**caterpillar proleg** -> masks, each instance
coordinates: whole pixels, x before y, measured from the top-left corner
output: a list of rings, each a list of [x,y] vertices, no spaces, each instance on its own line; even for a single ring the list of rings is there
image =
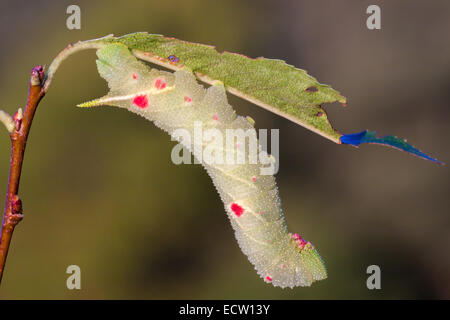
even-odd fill
[[[197,158],[201,158],[206,147],[200,140],[182,140],[176,134],[176,130],[182,128],[194,136],[195,123],[201,122],[204,129],[214,129],[225,136],[226,129],[240,129],[251,132],[255,131],[252,121],[236,114],[228,103],[224,86],[219,82],[206,89],[197,82],[193,73],[185,69],[172,73],[151,69],[142,62],[138,61],[124,45],[116,43],[105,46],[97,51],[97,65],[99,73],[108,83],[110,92],[102,98],[78,105],[82,107],[105,105],[121,107],[138,114],[151,121],[178,140]],[[326,278],[326,268],[316,248],[297,234],[288,231],[282,210],[277,188],[273,175],[261,175],[262,164],[251,164],[246,157],[245,164],[213,163],[202,162],[213,182],[224,204],[227,215],[235,232],[235,236],[242,251],[246,254],[260,276],[267,282],[280,287],[310,286],[312,282]],[[239,145],[235,145],[228,151],[237,156],[241,151]],[[217,149],[224,148],[224,144],[216,143]]]

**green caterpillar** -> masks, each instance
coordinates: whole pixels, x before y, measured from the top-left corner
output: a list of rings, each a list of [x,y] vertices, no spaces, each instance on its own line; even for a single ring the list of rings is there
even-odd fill
[[[237,115],[228,103],[224,86],[219,81],[207,89],[198,83],[193,73],[186,69],[172,73],[151,69],[145,64],[137,60],[124,45],[116,43],[105,46],[97,51],[97,65],[99,73],[108,83],[110,92],[102,98],[78,105],[82,107],[105,105],[121,107],[138,114],[151,121],[169,134],[192,153],[196,159],[201,159],[207,147],[202,139],[181,139],[178,129],[182,129],[194,137],[196,123],[201,123],[204,129],[213,129],[224,136],[229,129],[240,129],[256,137],[256,133],[251,120]],[[262,174],[266,165],[252,163],[247,155],[244,163],[220,163],[200,161],[210,176],[224,204],[228,216],[235,231],[235,236],[242,251],[246,254],[260,276],[267,282],[280,287],[310,286],[314,281],[326,278],[327,274],[324,264],[316,248],[297,234],[288,232],[273,174],[268,175]],[[216,142],[212,144],[217,152],[226,148],[227,155],[236,156],[242,155],[241,146],[224,147],[223,142]],[[244,151],[250,146],[251,141],[246,141]],[[258,142],[258,151],[262,150]]]

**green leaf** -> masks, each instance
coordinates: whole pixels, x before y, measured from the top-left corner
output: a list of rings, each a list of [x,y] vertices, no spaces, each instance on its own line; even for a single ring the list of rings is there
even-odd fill
[[[303,70],[294,67],[280,60],[261,58],[254,59],[238,54],[226,52],[220,53],[212,46],[205,45],[183,41],[158,35],[140,32],[119,37],[112,37],[101,40],[107,43],[118,42],[124,44],[140,59],[166,67],[172,70],[187,68],[194,72],[197,78],[211,85],[215,79],[223,82],[227,91],[288,119],[305,127],[339,144],[340,133],[333,129],[325,112],[320,105],[325,103],[338,102],[345,104],[346,98],[327,85],[321,84]]]
[[[192,71],[199,80],[212,85],[217,81],[223,83],[227,91],[288,119],[309,129],[314,132],[339,144],[348,144],[356,146],[351,138],[353,134],[343,135],[335,130],[330,123],[326,113],[320,105],[337,101],[345,105],[347,99],[329,86],[321,84],[314,78],[308,75],[304,70],[298,69],[279,60],[260,58],[252,59],[243,55],[226,52],[220,53],[212,46],[199,44],[147,33],[140,32],[118,37],[111,35],[102,38],[79,42],[69,46],[56,57],[49,68],[43,90],[47,91],[55,72],[62,61],[71,54],[86,49],[100,49],[109,44],[118,43],[125,45],[138,58],[167,68],[175,71],[183,69],[188,71]],[[418,156],[424,159],[440,163],[439,161],[409,146],[401,146],[396,142],[389,143],[385,141],[382,145],[393,147]]]

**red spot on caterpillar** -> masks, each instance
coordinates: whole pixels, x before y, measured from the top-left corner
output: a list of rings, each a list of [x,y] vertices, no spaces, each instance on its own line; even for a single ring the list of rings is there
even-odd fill
[[[134,73],[133,72],[132,77],[133,79],[137,79],[139,77]]]
[[[184,96],[184,101],[187,103],[191,103],[192,102],[192,98],[188,97],[189,96]]]
[[[239,205],[235,203],[232,203],[231,205],[231,209],[237,217],[239,217],[244,213],[244,209]]]
[[[213,120],[218,121],[219,119],[217,115],[213,115],[212,119],[213,117]]]
[[[138,95],[133,99],[133,103],[137,106],[141,108],[146,108],[148,105],[148,99],[146,95],[144,94],[142,95]]]
[[[303,238],[299,235],[300,234],[295,233],[293,235],[292,233],[292,237],[294,240],[298,240]]]
[[[266,276],[265,279],[269,282],[273,281],[271,280],[273,279],[269,276]]]
[[[154,85],[156,89],[161,90],[165,88],[166,87],[166,83],[163,79],[159,78],[155,80],[155,84]]]
[[[256,180],[258,179],[254,176],[250,179],[254,182],[258,181]]]
[[[297,244],[300,249],[304,249],[303,248],[307,243],[299,234],[295,233],[293,235],[292,233],[292,238]]]

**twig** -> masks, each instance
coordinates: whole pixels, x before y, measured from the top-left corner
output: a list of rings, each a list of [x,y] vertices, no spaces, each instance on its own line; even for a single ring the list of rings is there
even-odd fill
[[[103,41],[114,37],[112,34],[106,36],[101,38],[84,41],[80,41],[74,44],[70,44],[62,51],[58,54],[52,62],[48,69],[47,73],[45,77],[45,83],[43,86],[44,91],[47,92],[56,71],[59,67],[62,62],[69,56],[77,52],[88,49],[99,49],[106,45]]]
[[[23,219],[22,208],[22,203],[18,195],[19,184],[26,143],[36,109],[40,101],[45,94],[42,86],[44,78],[44,71],[42,66],[38,66],[32,69],[31,74],[29,90],[26,107],[24,112],[20,109],[16,113],[12,119],[15,123],[13,129],[6,113],[2,115],[3,119],[2,121],[7,127],[10,133],[11,143],[11,153],[9,177],[2,223],[1,229],[0,246],[0,284],[2,278],[6,260],[13,232],[15,227]]]
[[[34,115],[37,107],[40,101],[47,92],[55,73],[62,61],[72,54],[85,49],[98,49],[105,45],[103,42],[109,38],[113,38],[113,34],[102,38],[85,41],[81,41],[73,45],[68,45],[53,61],[49,67],[46,75],[44,77],[44,68],[40,65],[32,69],[30,81],[29,92],[26,107],[24,113],[20,108],[13,117],[0,109],[0,123],[3,123],[10,135],[12,147],[11,152],[9,177],[2,223],[1,227],[0,248],[0,285],[2,278],[8,252],[13,232],[15,227],[23,218],[22,209],[22,203],[18,195],[19,184],[26,143]]]

